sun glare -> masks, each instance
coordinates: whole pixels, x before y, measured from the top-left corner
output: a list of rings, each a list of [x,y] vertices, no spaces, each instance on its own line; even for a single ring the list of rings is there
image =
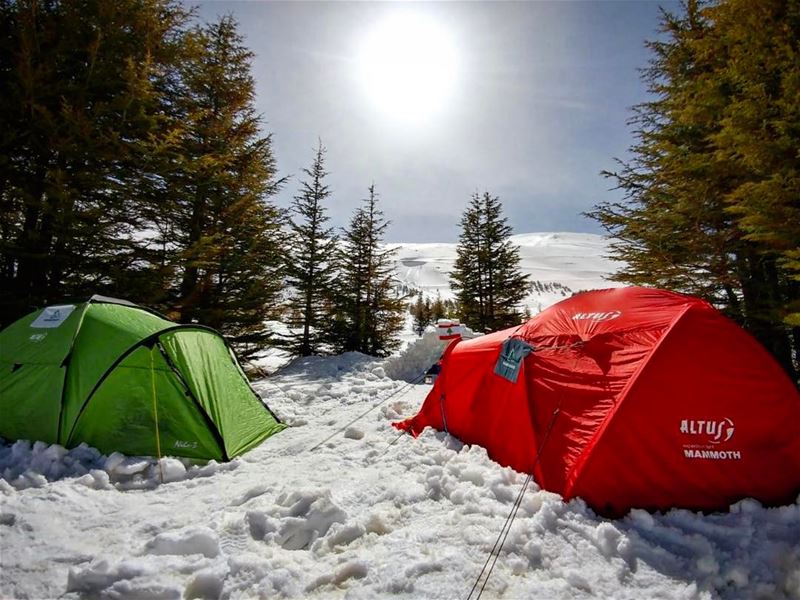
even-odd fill
[[[433,21],[418,15],[402,14],[391,17],[380,23],[371,31],[362,44],[358,60],[362,82],[368,95],[378,108],[397,120],[420,120],[435,113],[444,107],[454,85],[458,65],[454,46],[449,33]]]

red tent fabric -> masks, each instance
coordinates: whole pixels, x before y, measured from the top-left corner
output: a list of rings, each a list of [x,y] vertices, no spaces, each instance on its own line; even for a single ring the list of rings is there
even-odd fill
[[[621,514],[633,507],[664,510],[674,507],[708,510],[725,509],[740,498],[752,497],[769,504],[793,502],[800,489],[800,397],[792,381],[759,343],[703,300],[663,290],[633,287],[585,292],[554,305],[521,326],[470,340],[453,342],[443,356],[441,373],[417,416],[395,426],[417,435],[427,426],[445,430],[466,443],[482,445],[499,464],[532,474],[541,487],[561,494],[567,499],[579,496],[601,514]],[[516,384],[494,373],[494,369],[504,340],[517,337],[535,348],[524,360]]]

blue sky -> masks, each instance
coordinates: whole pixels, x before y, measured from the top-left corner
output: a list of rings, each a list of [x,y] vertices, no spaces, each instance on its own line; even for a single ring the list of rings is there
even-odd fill
[[[441,3],[293,2],[200,2],[198,18],[209,21],[222,14],[233,14],[255,57],[252,70],[257,83],[257,107],[265,121],[265,131],[272,132],[279,174],[293,176],[276,201],[285,207],[296,192],[303,167],[309,166],[318,137],[327,148],[328,181],[333,191],[328,210],[335,226],[343,226],[373,181],[391,224],[386,241],[456,241],[460,215],[473,192],[487,191],[500,197],[515,232],[554,231],[601,232],[595,223],[579,215],[598,202],[620,197],[599,171],[614,168],[614,157],[624,157],[632,140],[629,127],[630,107],[648,97],[638,72],[649,60],[644,42],[657,36],[660,6],[677,11],[677,4],[669,2],[445,2]],[[380,26],[407,13],[437,26],[455,58],[453,84],[435,112],[418,116],[390,114],[369,94],[358,63],[366,39]]]

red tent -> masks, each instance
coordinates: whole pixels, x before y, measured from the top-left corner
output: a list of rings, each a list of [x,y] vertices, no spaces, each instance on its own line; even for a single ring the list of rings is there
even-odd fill
[[[800,488],[800,396],[791,380],[759,343],[703,300],[662,290],[632,287],[586,292],[560,302],[520,326],[474,339],[451,343],[443,357],[441,374],[416,417],[395,425],[417,435],[427,426],[447,431],[464,442],[484,446],[494,461],[532,475],[542,488],[562,494],[565,499],[580,496],[602,514],[622,514],[632,507],[659,509],[678,507],[709,510],[725,509],[736,500],[749,496],[769,504],[793,502]],[[521,361],[516,382],[495,372],[502,349],[511,345],[527,343],[533,350]]]

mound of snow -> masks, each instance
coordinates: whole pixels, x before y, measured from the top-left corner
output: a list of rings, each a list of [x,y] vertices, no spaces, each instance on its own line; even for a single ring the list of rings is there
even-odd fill
[[[18,490],[43,487],[50,482],[66,479],[74,480],[77,484],[96,489],[153,489],[161,484],[199,477],[208,477],[219,471],[234,470],[239,464],[239,460],[221,464],[213,460],[203,464],[195,464],[187,459],[163,457],[159,460],[152,457],[129,457],[116,452],[106,457],[96,449],[83,444],[69,450],[59,445],[21,440],[11,443],[0,441],[0,483]]]
[[[160,555],[186,555],[199,554],[211,559],[219,554],[219,542],[216,533],[207,527],[191,527],[178,531],[171,531],[159,534],[146,544],[145,553]]]
[[[399,355],[388,358],[384,365],[385,372],[391,378],[410,382],[414,381],[418,382],[430,366],[438,361],[449,342],[440,340],[434,328],[429,327],[421,337],[410,343],[406,347]]]

